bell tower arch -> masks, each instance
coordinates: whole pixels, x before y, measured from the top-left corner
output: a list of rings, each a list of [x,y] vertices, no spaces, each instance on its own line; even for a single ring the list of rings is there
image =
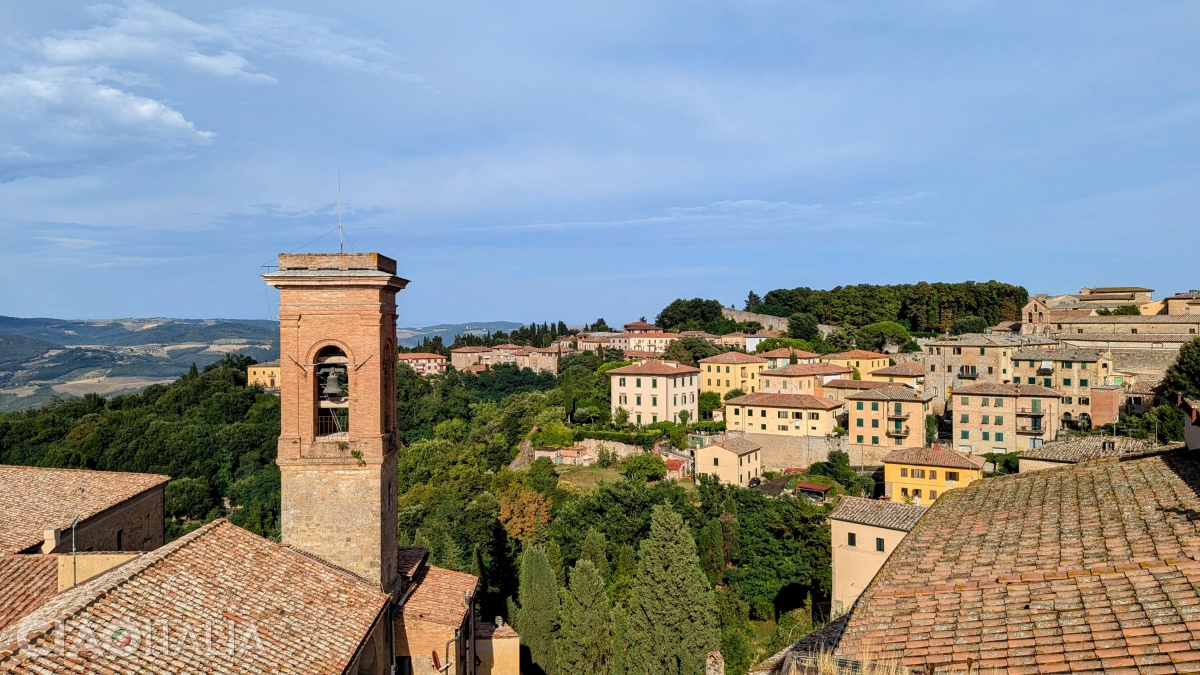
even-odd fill
[[[283,543],[312,554],[392,590],[397,578],[396,545],[396,456],[399,442],[396,431],[396,295],[409,282],[396,276],[396,261],[376,253],[356,254],[280,254],[278,270],[262,275],[268,284],[279,289],[281,430],[277,459],[282,479],[281,530]]]

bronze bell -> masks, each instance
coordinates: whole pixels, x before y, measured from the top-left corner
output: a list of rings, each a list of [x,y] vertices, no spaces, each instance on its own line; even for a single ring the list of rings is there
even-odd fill
[[[330,397],[341,396],[341,386],[339,380],[339,372],[336,370],[331,370],[328,374],[322,392],[325,396]]]

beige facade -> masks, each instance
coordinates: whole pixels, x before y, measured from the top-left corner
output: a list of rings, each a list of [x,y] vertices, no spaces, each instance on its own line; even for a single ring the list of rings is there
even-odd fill
[[[510,364],[522,369],[530,369],[537,373],[545,373],[557,374],[558,366],[559,350],[555,348],[536,348],[510,344],[491,347],[467,347],[454,349],[451,353],[451,365],[457,370],[467,370],[474,366],[492,367],[503,364]]]
[[[924,513],[926,509],[920,506],[852,497],[842,497],[829,517],[831,540],[832,583],[833,587],[832,610],[835,617],[849,610],[895,549]]]
[[[611,387],[611,411],[614,419],[622,408],[628,413],[628,423],[643,426],[660,421],[678,422],[680,411],[687,411],[688,420],[698,420],[698,396],[700,392],[700,370],[671,361],[645,360],[632,365],[608,371]]]
[[[981,383],[956,389],[952,397],[953,441],[958,450],[975,454],[984,454],[990,452],[1012,452],[1036,448],[1057,438],[1060,391],[1038,385]]]
[[[1038,322],[1022,324],[1021,333],[1053,338],[1081,346],[1109,349],[1177,349],[1184,343],[1200,334],[1200,311],[1187,314],[1165,314],[1133,316],[1097,316],[1082,312],[1052,312],[1042,315]]]
[[[722,483],[746,487],[751,479],[762,475],[761,445],[736,436],[719,439],[708,445],[696,448],[695,453],[695,471],[697,478],[701,475],[712,475],[717,477]]]
[[[678,334],[665,332],[660,328],[645,322],[634,322],[624,325],[624,332],[615,334],[610,337],[608,346],[628,352],[637,352],[649,354],[661,354],[669,345],[680,337]]]
[[[852,372],[847,368],[836,364],[818,363],[785,365],[777,368],[763,370],[760,374],[760,391],[764,393],[783,394],[805,394],[823,398],[826,397],[823,387],[828,382],[849,377]]]
[[[1200,316],[1200,291],[1191,291],[1186,293],[1180,293],[1166,298],[1162,301],[1162,306],[1158,313],[1174,316]],[[1143,314],[1149,313],[1143,309]]]
[[[890,366],[890,359],[889,355],[864,350],[856,349],[847,352],[828,354],[821,357],[821,362],[835,364],[857,371],[861,379],[871,371]]]
[[[475,627],[476,651],[478,662],[474,675],[517,675],[520,670],[520,639],[517,632],[498,618],[498,624],[488,623],[477,623]]]
[[[277,391],[279,386],[280,378],[280,364],[278,360],[256,364],[249,366],[247,370],[247,382],[248,386],[258,386],[269,391]]]
[[[926,373],[924,389],[933,393],[937,397],[947,398],[956,387],[978,383],[1012,383],[1012,356],[1018,349],[1037,347],[1053,350],[1059,344],[1053,339],[1040,336],[1001,334],[967,334],[937,340],[926,344],[923,357]]]
[[[731,390],[738,389],[745,393],[755,393],[759,388],[759,373],[767,366],[767,360],[761,356],[735,352],[728,352],[702,359],[698,363],[701,373],[701,392],[713,391],[723,396]]]
[[[1114,373],[1112,351],[1093,350],[1076,348],[1063,348],[1053,351],[1034,349],[1024,349],[1014,353],[1013,366],[1013,381],[1030,385],[1036,384],[1058,390],[1061,394],[1057,423],[1060,428],[1080,429],[1087,430],[1093,426],[1095,416],[1093,409],[1093,388],[1112,384]],[[1101,415],[1106,419],[1112,415]]]
[[[407,365],[411,368],[419,375],[445,374],[447,370],[447,358],[438,354],[426,353],[403,353],[398,355],[398,362]]]
[[[918,391],[924,391],[925,377],[926,373],[924,365],[917,361],[908,361],[896,365],[874,370],[864,375],[863,379],[871,381],[878,381],[907,386]]]
[[[793,348],[785,347],[759,353],[758,355],[767,359],[767,368],[772,369],[791,365],[794,358],[796,364],[812,364],[820,362],[820,355],[815,353],[800,350]]]
[[[843,408],[842,403],[805,394],[776,394],[756,393],[730,399],[725,406],[725,421],[729,430],[774,436],[794,437],[831,436],[838,425],[837,415]]]
[[[901,385],[892,385],[887,387],[865,391],[848,396],[846,401],[847,411],[846,427],[852,456],[865,456],[868,451],[877,458],[881,448],[925,445],[925,418],[931,411],[931,394],[922,393]]]

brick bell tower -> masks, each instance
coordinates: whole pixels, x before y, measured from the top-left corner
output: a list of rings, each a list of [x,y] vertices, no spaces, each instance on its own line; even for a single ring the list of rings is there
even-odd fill
[[[397,580],[396,409],[396,295],[409,282],[396,276],[396,261],[376,253],[347,254],[280,254],[278,270],[262,275],[268,284],[279,289],[281,430],[277,460],[282,476],[282,543],[310,553],[379,584],[387,592],[393,591]]]

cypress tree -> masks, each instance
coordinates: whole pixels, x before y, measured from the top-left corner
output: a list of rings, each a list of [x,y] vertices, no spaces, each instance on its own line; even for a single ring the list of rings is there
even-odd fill
[[[619,603],[613,606],[611,613],[612,637],[611,664],[610,669],[611,675],[628,675],[629,671],[628,662],[629,658],[628,651],[628,632],[629,618],[627,610]]]
[[[723,539],[722,522],[718,519],[711,519],[701,528],[698,544],[702,566],[711,584],[719,583],[724,575],[726,566],[725,549]]]
[[[558,621],[558,584],[544,549],[539,546],[532,546],[525,549],[521,556],[518,593],[518,604],[509,599],[509,619],[520,636],[521,644],[528,649],[531,664],[547,675],[557,675],[554,639]]]
[[[559,545],[556,540],[551,539],[545,546],[546,555],[552,570],[553,570],[559,587],[566,588],[566,581],[565,562]]]
[[[582,546],[580,560],[587,560],[591,562],[597,572],[604,581],[608,580],[610,573],[609,565],[606,552],[607,544],[605,536],[593,527],[589,529]]]
[[[714,597],[700,564],[694,542],[680,515],[661,503],[652,510],[650,536],[641,542],[637,570],[629,596],[628,675],[697,675],[704,672],[706,655],[721,644]]]
[[[445,568],[457,571],[462,571],[464,567],[463,555],[460,547],[449,532],[443,539],[441,550],[440,565]]]
[[[610,612],[603,580],[590,560],[582,559],[570,571],[570,589],[561,591],[560,628],[555,639],[557,665],[560,673],[590,673],[596,675],[609,675],[613,647],[611,626],[607,619]]]

